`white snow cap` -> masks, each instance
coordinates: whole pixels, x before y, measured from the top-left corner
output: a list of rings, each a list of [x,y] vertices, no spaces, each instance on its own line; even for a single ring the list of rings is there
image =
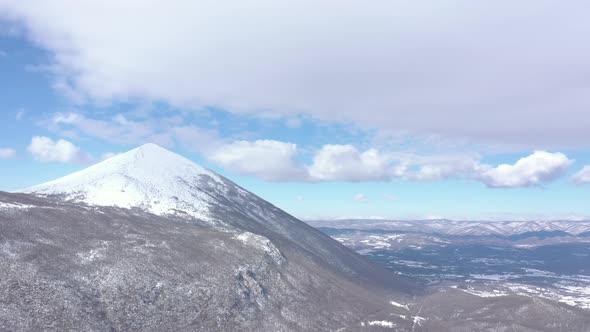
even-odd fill
[[[224,184],[221,178],[215,173],[202,167],[187,159],[155,144],[149,143],[127,152],[110,158],[85,169],[62,178],[26,189],[21,192],[45,195],[58,194],[65,195],[67,199],[100,206],[113,206],[126,208],[139,207],[157,215],[175,214],[181,211],[201,220],[210,220],[209,211],[209,196],[200,188],[204,181],[214,181],[217,186]]]

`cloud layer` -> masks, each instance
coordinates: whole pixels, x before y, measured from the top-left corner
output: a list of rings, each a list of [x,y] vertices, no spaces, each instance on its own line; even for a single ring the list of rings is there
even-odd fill
[[[48,67],[57,89],[78,102],[161,101],[184,107],[210,105],[236,112],[272,113],[285,115],[304,114],[330,121],[344,120],[391,133],[405,133],[489,143],[525,146],[532,149],[574,147],[589,147],[585,136],[590,125],[588,87],[584,78],[590,76],[590,46],[585,42],[590,32],[585,1],[552,2],[527,0],[516,2],[437,1],[426,6],[416,2],[379,0],[362,4],[352,1],[297,1],[288,3],[258,0],[235,3],[178,0],[171,3],[152,0],[124,1],[106,0],[92,3],[63,0],[31,1],[9,0],[0,2],[0,17],[24,28],[30,39],[54,55]],[[436,173],[445,171],[425,169],[425,173]]]

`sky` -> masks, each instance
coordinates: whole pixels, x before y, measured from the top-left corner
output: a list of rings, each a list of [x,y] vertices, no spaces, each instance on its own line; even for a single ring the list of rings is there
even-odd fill
[[[159,144],[225,176],[295,216],[306,219],[363,217],[368,218],[418,219],[440,218],[482,220],[570,219],[590,218],[590,52],[587,4],[583,1],[496,1],[492,2],[454,1],[419,2],[401,1],[299,1],[291,3],[257,0],[228,3],[209,1],[145,1],[0,0],[0,190],[12,191],[55,179],[148,142]]]

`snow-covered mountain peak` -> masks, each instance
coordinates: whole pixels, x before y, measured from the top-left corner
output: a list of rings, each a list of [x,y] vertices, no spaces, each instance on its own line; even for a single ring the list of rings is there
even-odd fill
[[[157,145],[150,143],[103,161],[85,169],[56,180],[32,187],[22,191],[44,195],[64,195],[67,199],[84,202],[92,205],[121,207],[128,208],[138,207],[158,215],[173,214],[182,212],[203,220],[209,220],[209,206],[210,196],[201,188],[204,182],[213,182],[218,185],[223,185],[223,181],[217,174],[202,167],[183,157]]]

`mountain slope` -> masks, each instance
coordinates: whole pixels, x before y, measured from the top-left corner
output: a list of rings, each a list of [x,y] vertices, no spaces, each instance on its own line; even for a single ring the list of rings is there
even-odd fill
[[[373,289],[324,267],[299,251],[281,250],[263,237],[247,232],[229,233],[189,223],[181,219],[165,218],[141,211],[107,207],[96,207],[19,194],[0,193],[0,325],[1,331],[307,331],[326,331],[355,326],[368,314],[388,308],[387,299],[394,295],[384,296]]]

